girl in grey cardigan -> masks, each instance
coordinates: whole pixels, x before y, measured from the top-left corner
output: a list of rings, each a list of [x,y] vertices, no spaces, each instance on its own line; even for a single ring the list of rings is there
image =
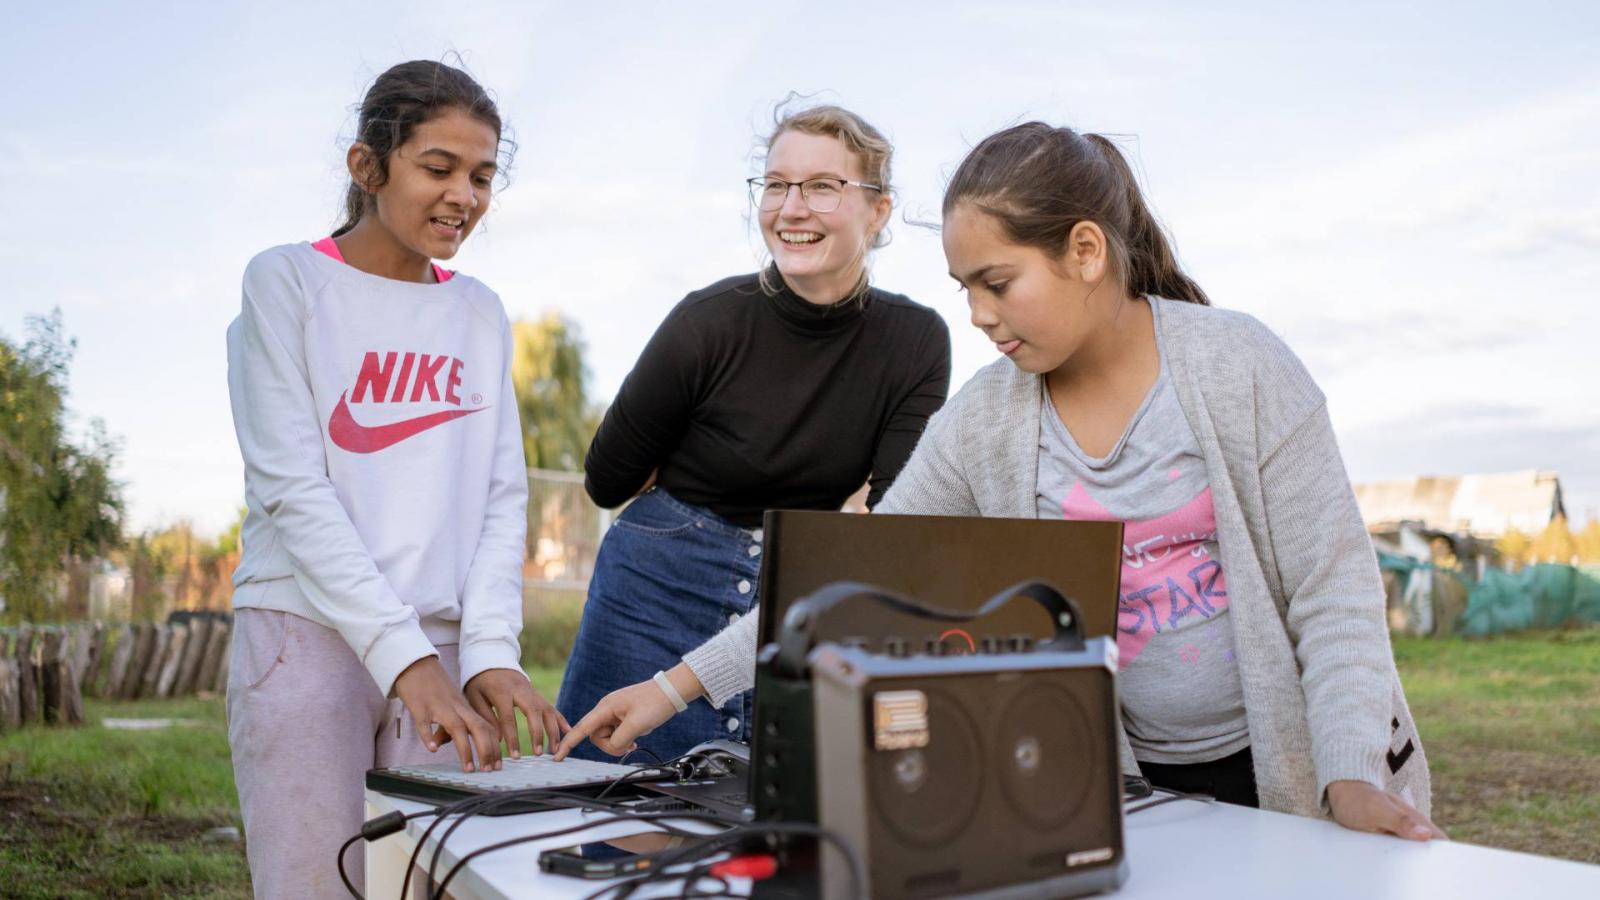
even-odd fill
[[[1250,316],[1217,310],[1180,268],[1118,148],[1102,137],[1030,122],[989,136],[959,166],[945,195],[943,241],[952,276],[967,290],[972,320],[1006,357],[981,370],[935,417],[877,513],[1116,519],[1126,522],[1119,632],[1122,767],[1178,790],[1203,790],[1227,800],[1310,816],[1327,815],[1348,827],[1422,840],[1444,836],[1430,821],[1429,770],[1392,661],[1379,571],[1342,464],[1322,393],[1283,342]],[[702,694],[713,703],[753,684],[756,623],[748,616],[684,658],[665,685],[647,682],[616,691],[573,728],[558,756],[587,737],[614,754]]]

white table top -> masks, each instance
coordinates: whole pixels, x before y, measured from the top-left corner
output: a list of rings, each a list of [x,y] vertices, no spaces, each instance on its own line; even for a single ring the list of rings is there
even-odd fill
[[[1600,866],[1446,841],[1421,844],[1387,836],[1356,833],[1329,822],[1223,804],[1180,801],[1142,811],[1126,819],[1126,843],[1131,875],[1116,898],[1228,897],[1315,900],[1319,898],[1495,900],[1511,897],[1600,898]],[[639,824],[617,823],[572,836],[548,839],[483,855],[468,865],[449,887],[454,897],[490,900],[583,898],[606,883],[549,875],[537,868],[538,851],[645,830]],[[472,819],[451,837],[441,861],[441,873],[468,851],[516,836],[581,823],[583,814],[575,809],[517,816]],[[369,815],[426,809],[421,805],[368,790]],[[407,832],[378,842],[410,852],[431,818],[410,821]],[[369,851],[368,887],[391,875],[397,881],[404,872],[374,872],[382,864]],[[369,889],[368,896],[383,898],[396,895]]]
[[[581,900],[613,882],[542,873],[537,863],[540,851],[659,829],[646,822],[616,822],[575,833],[541,840],[485,854],[469,863],[447,886],[450,896],[464,900]],[[521,835],[559,830],[608,815],[573,809],[500,817],[475,817],[462,824],[446,842],[436,871],[440,880],[464,855],[476,849]],[[368,852],[366,896],[375,900],[395,899],[408,857],[433,818],[425,816],[408,822],[406,831],[373,843],[372,849],[386,844],[387,853]],[[427,805],[366,790],[368,818],[396,810],[408,814],[429,809]],[[445,825],[434,830],[418,864],[425,871]],[[640,892],[636,897],[675,896],[681,891],[681,882],[669,881],[658,891]],[[685,819],[672,824],[687,830],[711,832],[721,829]],[[403,851],[396,864],[395,850]]]

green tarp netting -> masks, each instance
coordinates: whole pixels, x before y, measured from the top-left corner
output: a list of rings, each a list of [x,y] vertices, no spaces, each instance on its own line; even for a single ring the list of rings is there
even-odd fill
[[[1459,634],[1482,637],[1533,628],[1557,628],[1586,623],[1600,623],[1600,565],[1575,566],[1549,563],[1530,565],[1515,573],[1496,568],[1486,569],[1483,578],[1474,584],[1467,573],[1435,568],[1431,563],[1379,552],[1380,568],[1398,578],[1402,596],[1391,596],[1390,627],[1416,634]],[[1413,590],[1413,579],[1425,579],[1423,590]]]
[[[1485,636],[1532,628],[1556,628],[1579,623],[1600,623],[1600,566],[1579,567],[1547,563],[1531,565],[1516,573],[1490,568],[1470,594],[1467,608],[1460,621],[1459,632],[1469,636]]]

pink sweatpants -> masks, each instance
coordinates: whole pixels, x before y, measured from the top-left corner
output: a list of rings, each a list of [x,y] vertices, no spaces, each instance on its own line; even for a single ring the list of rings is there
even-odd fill
[[[338,875],[336,853],[345,840],[357,833],[363,821],[365,772],[370,768],[458,760],[453,744],[442,745],[439,753],[430,753],[423,745],[402,702],[385,698],[351,649],[335,631],[287,612],[246,608],[235,611],[227,701],[229,738],[244,827],[247,854],[255,898],[295,900],[349,897]],[[346,853],[345,868],[359,891],[364,887],[364,844],[359,842]],[[457,646],[440,645],[439,659],[453,680],[459,676]]]

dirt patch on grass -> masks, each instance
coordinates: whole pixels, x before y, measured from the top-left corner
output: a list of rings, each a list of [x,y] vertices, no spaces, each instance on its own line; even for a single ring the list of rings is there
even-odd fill
[[[1574,826],[1574,819],[1586,820],[1584,807],[1600,807],[1600,758],[1517,751],[1477,751],[1448,759],[1449,772],[1434,774],[1434,817],[1455,839],[1518,851],[1600,864],[1600,830]]]
[[[237,824],[228,815],[100,815],[56,800],[61,788],[42,781],[0,780],[0,869],[9,869],[7,896],[155,898],[159,897],[236,895],[249,889],[242,844],[206,837],[212,828]],[[168,858],[165,865],[153,862],[158,855]]]
[[[233,824],[228,816],[178,816],[166,815],[130,816],[106,816],[66,809],[58,803],[48,783],[12,780],[0,783],[0,820],[18,828],[29,828],[35,831],[50,829],[87,832],[91,833],[114,829],[126,837],[156,841],[176,841],[199,837],[211,828]]]

